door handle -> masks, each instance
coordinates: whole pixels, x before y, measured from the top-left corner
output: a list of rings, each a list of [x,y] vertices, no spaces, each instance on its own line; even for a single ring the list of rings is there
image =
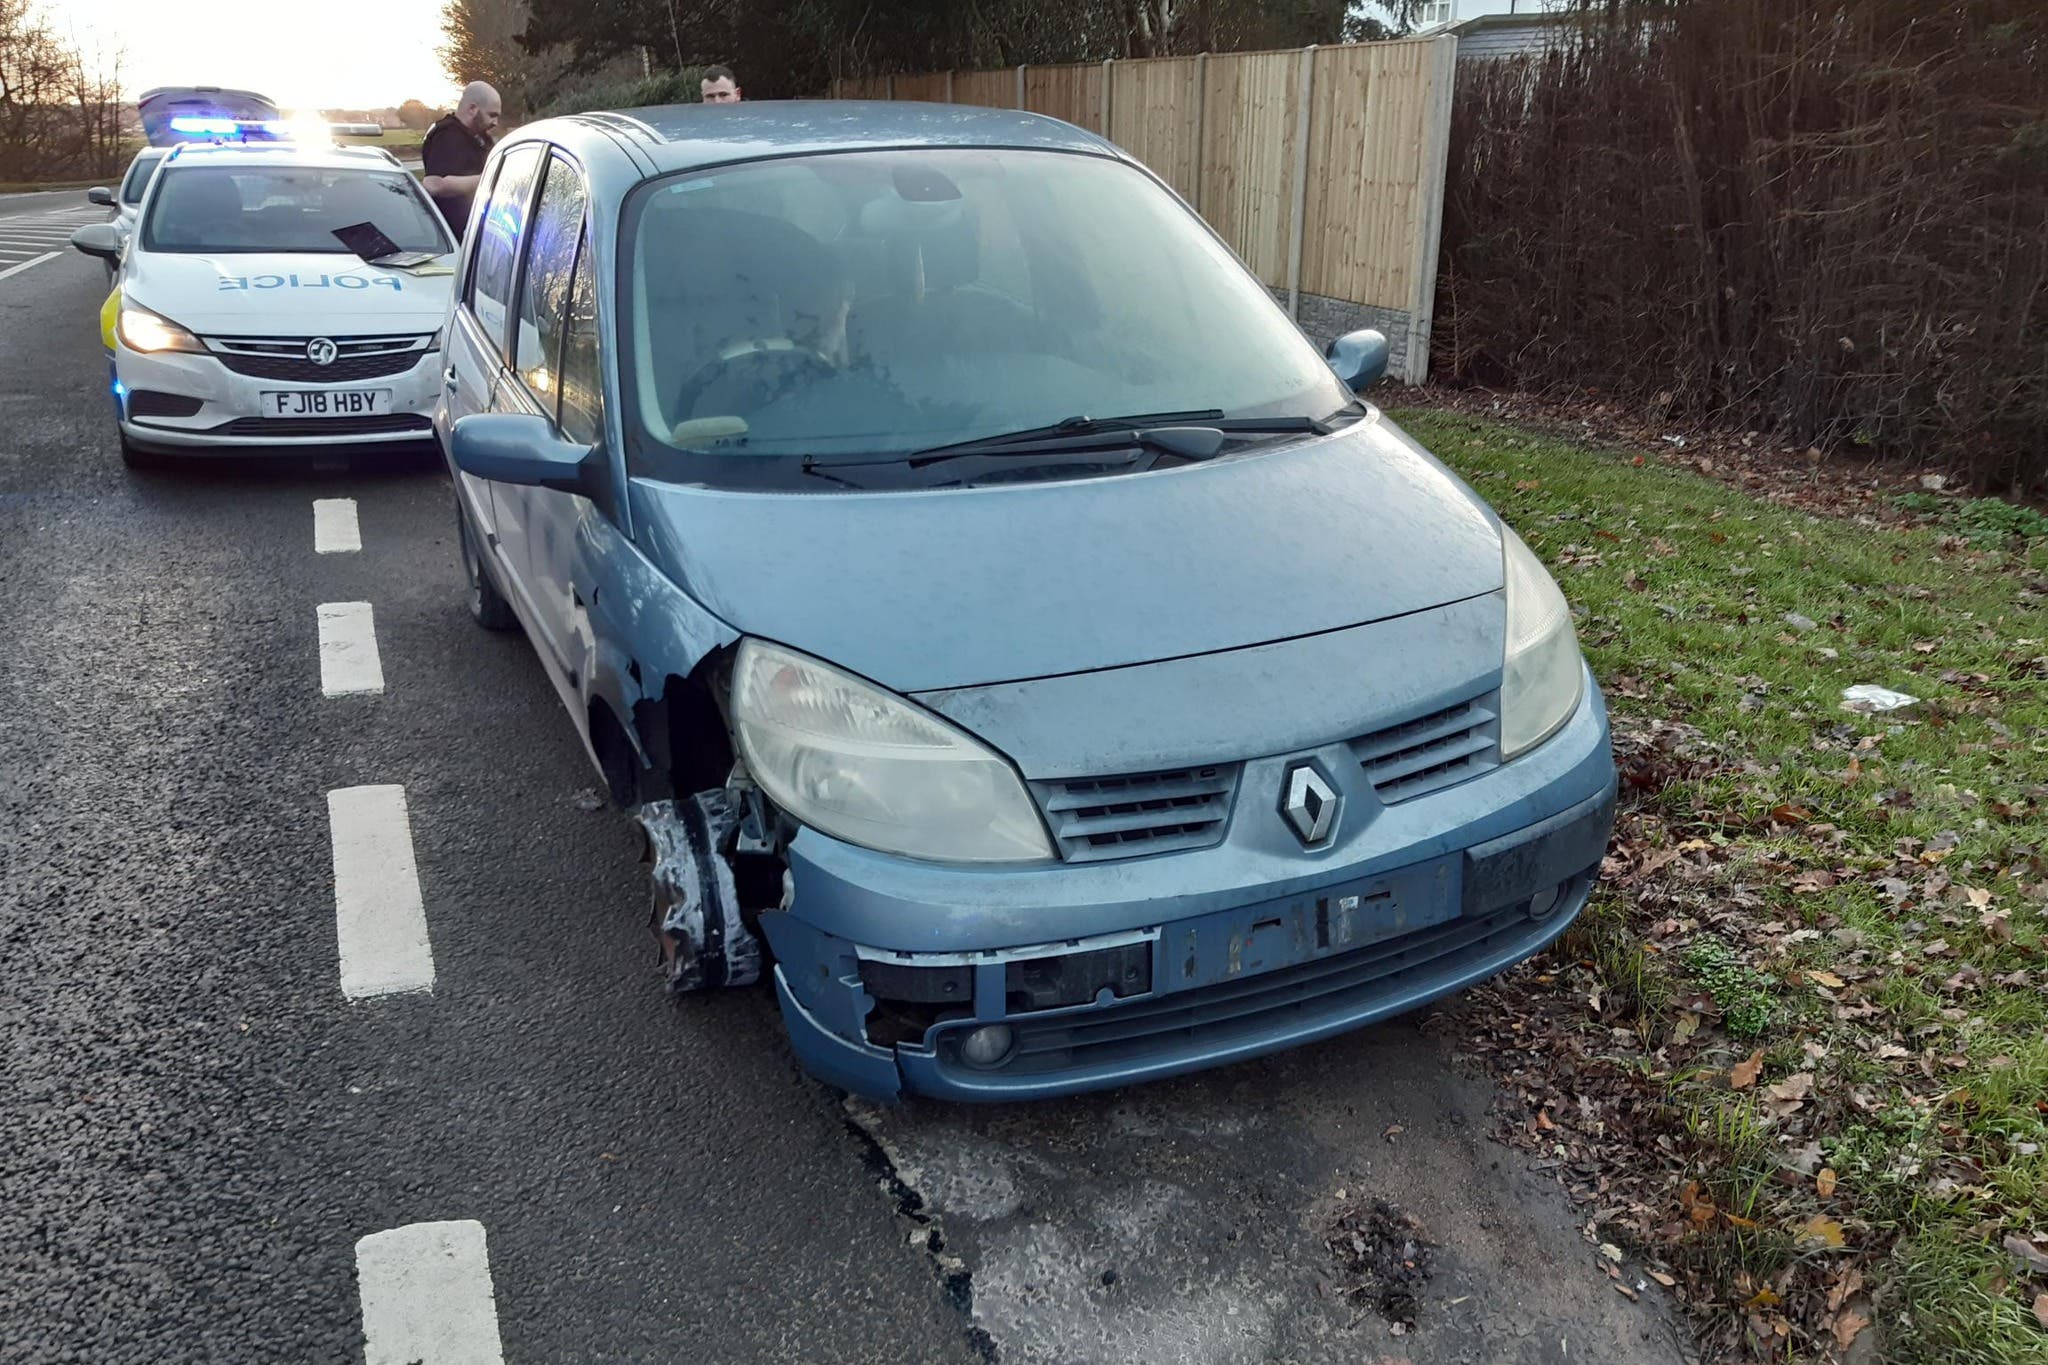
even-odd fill
[[[452,393],[458,386],[458,376],[455,368],[450,367],[444,370],[443,378],[444,388]]]

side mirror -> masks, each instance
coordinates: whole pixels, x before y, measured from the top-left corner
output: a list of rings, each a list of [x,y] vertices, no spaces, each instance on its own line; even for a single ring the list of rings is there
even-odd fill
[[[121,250],[120,235],[111,223],[98,223],[83,226],[75,230],[70,239],[72,246],[81,253],[111,262],[117,261]]]
[[[545,418],[521,414],[481,413],[463,416],[454,423],[450,437],[450,454],[457,468],[477,477],[497,482],[588,494],[593,481],[585,475],[597,459],[596,447],[561,440]]]
[[[87,190],[87,197],[90,203],[110,207],[114,206],[115,202],[113,191],[107,187],[92,187]]]
[[[1390,348],[1386,337],[1376,329],[1359,329],[1333,340],[1326,351],[1327,362],[1338,377],[1355,391],[1363,391],[1384,376],[1389,360]]]

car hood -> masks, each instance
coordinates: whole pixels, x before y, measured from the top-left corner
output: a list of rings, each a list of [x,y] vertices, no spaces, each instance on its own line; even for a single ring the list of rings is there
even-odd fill
[[[1469,488],[1378,413],[1334,434],[1244,456],[1138,475],[950,490],[802,495],[729,491],[634,481],[636,533],[651,556],[694,598],[740,631],[790,645],[906,693],[1054,676],[1189,656],[1320,633],[1404,615],[1502,588],[1502,547],[1494,516]]]
[[[319,253],[191,255],[131,252],[121,275],[123,295],[199,334],[317,335],[328,332],[348,333],[430,331],[442,325],[449,296],[451,275],[421,275],[369,265],[355,256]]]

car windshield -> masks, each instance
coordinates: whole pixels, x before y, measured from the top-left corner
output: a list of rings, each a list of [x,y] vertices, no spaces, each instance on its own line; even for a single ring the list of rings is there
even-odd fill
[[[165,153],[158,151],[146,151],[137,155],[122,182],[119,197],[122,203],[133,206],[139,204],[151,176]]]
[[[149,251],[183,253],[348,253],[333,230],[370,221],[401,250],[444,252],[452,248],[431,205],[402,172],[255,164],[183,168],[174,163],[166,169],[143,226],[143,243]]]
[[[1033,151],[936,149],[863,152],[783,159],[650,182],[627,204],[622,231],[623,381],[632,415],[626,424],[636,472],[670,479],[712,479],[736,457],[803,456],[811,466],[868,462],[1084,417],[1212,411],[1236,418],[1333,415],[1352,398],[1266,291],[1177,199],[1138,169],[1102,156]]]

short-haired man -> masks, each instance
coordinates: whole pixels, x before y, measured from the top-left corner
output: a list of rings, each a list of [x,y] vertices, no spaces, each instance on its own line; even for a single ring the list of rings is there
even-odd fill
[[[740,102],[743,96],[732,71],[723,65],[714,65],[705,70],[700,81],[700,98],[703,103],[727,103]]]
[[[462,238],[492,143],[490,135],[501,119],[501,95],[486,82],[476,81],[465,86],[456,109],[431,126],[422,141],[423,186],[441,212],[459,243]]]

